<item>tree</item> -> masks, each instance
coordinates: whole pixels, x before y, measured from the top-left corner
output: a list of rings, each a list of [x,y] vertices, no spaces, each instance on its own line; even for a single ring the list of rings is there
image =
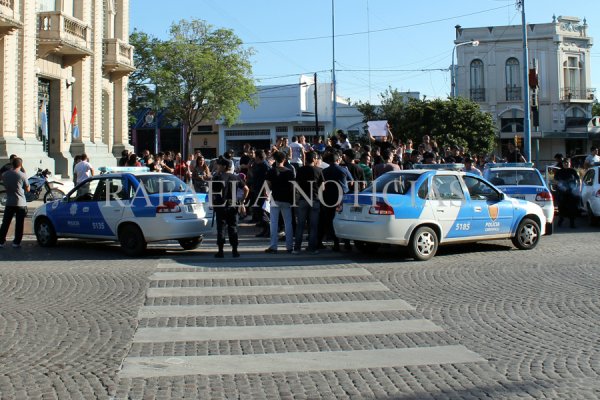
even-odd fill
[[[600,103],[596,101],[593,105],[592,108],[592,116],[600,116]]]
[[[129,75],[129,116],[133,116],[135,112],[141,108],[146,107],[156,108],[154,95],[155,91],[155,86],[150,79],[150,72],[154,67],[156,61],[154,55],[155,50],[159,42],[158,39],[154,38],[143,32],[135,30],[130,34],[129,42],[135,49],[133,58],[136,70]]]
[[[367,103],[359,104],[358,109],[365,117],[364,121],[375,120],[387,120],[395,138],[404,141],[411,139],[415,143],[421,143],[423,135],[429,135],[437,141],[439,147],[458,145],[467,148],[469,152],[488,153],[492,151],[496,137],[494,124],[490,114],[481,111],[478,104],[470,100],[463,98],[424,100],[404,97],[401,92],[390,88],[381,94],[382,101],[380,107],[375,107]]]
[[[147,93],[153,104],[158,105],[172,118],[180,119],[187,130],[186,142],[184,148],[187,149],[191,138],[191,128],[206,120],[222,119],[227,126],[233,124],[239,115],[239,104],[245,101],[254,104],[253,95],[256,91],[252,77],[250,58],[253,53],[251,49],[245,49],[241,40],[229,29],[215,29],[203,20],[182,20],[171,25],[169,39],[164,41],[153,39],[139,32],[138,37],[142,44],[148,46],[142,59],[150,66],[139,73],[144,77],[139,82],[154,89],[151,93]],[[141,92],[146,91],[138,85],[133,87]]]

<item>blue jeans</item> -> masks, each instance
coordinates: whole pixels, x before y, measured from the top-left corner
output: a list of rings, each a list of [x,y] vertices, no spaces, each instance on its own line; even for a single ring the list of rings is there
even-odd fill
[[[6,206],[4,212],[2,223],[0,229],[0,244],[4,244],[6,240],[6,236],[14,215],[16,221],[13,243],[17,245],[20,244],[23,236],[24,226],[24,221],[27,214],[27,207],[17,206]]]
[[[287,202],[279,202],[272,200],[270,207],[270,249],[277,249],[278,239],[278,233],[279,217],[282,213],[284,222],[286,239],[286,250],[293,250],[293,242],[292,213],[291,204]]]
[[[312,205],[304,199],[300,199],[296,207],[297,218],[294,249],[297,250],[301,250],[304,227],[308,217],[309,219],[309,233],[308,250],[313,251],[317,250],[318,242],[318,230],[319,222],[320,202],[313,200]]]

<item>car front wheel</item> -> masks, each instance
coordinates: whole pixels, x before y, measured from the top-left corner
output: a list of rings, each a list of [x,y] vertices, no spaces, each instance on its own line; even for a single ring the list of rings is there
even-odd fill
[[[540,229],[538,223],[531,219],[527,218],[523,219],[518,227],[515,235],[512,239],[514,246],[521,250],[529,250],[535,248],[539,242],[540,238]]]
[[[141,230],[137,226],[129,224],[122,227],[119,231],[119,240],[123,251],[126,255],[131,256],[138,256],[142,255],[145,250],[147,246],[145,239]]]
[[[38,244],[42,247],[51,247],[56,245],[57,241],[57,236],[54,228],[52,224],[48,219],[44,217],[40,217],[35,221],[34,230]]]
[[[436,254],[438,246],[438,238],[436,233],[431,227],[423,226],[418,228],[413,234],[409,244],[409,248],[411,255],[415,260],[424,261],[431,259]]]

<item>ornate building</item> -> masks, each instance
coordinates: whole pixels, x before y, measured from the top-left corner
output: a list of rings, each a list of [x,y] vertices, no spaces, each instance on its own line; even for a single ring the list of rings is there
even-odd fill
[[[129,30],[129,0],[0,0],[0,95],[2,105],[0,123],[0,161],[4,161],[13,153],[23,158],[29,173],[40,165],[66,177],[71,175],[74,156],[86,152],[94,166],[114,165],[122,150],[129,147],[128,140],[127,89],[128,76],[133,70],[133,48],[128,44]]]
[[[596,96],[596,89],[591,86],[591,49],[594,41],[587,33],[587,22],[575,17],[560,16],[549,23],[530,23],[527,28],[530,68],[537,67],[537,90],[531,91],[532,117],[532,159],[542,165],[551,162],[555,153],[572,154],[586,153],[590,144],[597,141],[596,129],[592,122],[592,106]],[[522,25],[469,28],[456,27],[455,45],[478,41],[479,45],[475,47],[467,45],[456,47],[458,59],[456,77],[458,95],[469,98],[479,103],[484,111],[490,112],[496,123],[499,139],[503,146],[510,141],[520,142],[523,135],[523,86],[529,84],[523,77]]]

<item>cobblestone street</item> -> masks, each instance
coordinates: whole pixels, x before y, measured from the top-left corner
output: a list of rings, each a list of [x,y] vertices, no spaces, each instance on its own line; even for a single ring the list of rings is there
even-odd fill
[[[289,399],[553,398],[558,399],[600,399],[600,266],[598,247],[600,232],[586,227],[576,230],[560,229],[532,251],[516,251],[507,240],[443,248],[431,262],[412,262],[398,248],[384,248],[374,255],[324,250],[319,256],[263,255],[264,243],[257,241],[247,227],[241,244],[244,250],[240,259],[227,258],[217,263],[213,257],[214,240],[208,239],[198,251],[184,252],[174,245],[151,246],[145,259],[124,258],[116,245],[62,239],[54,249],[40,249],[28,235],[22,249],[0,249],[0,399],[108,398]]]

